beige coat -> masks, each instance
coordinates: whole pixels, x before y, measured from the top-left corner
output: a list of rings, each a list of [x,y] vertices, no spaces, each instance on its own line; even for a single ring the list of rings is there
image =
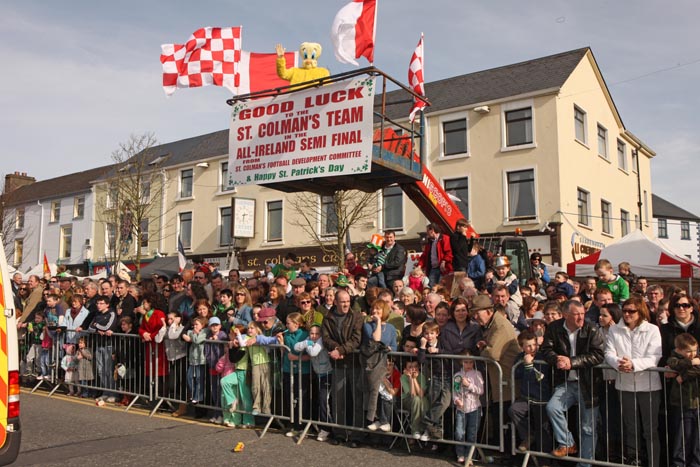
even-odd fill
[[[491,322],[483,329],[483,335],[487,345],[482,349],[481,356],[493,359],[499,363],[502,370],[502,376],[500,379],[495,365],[487,365],[489,376],[490,400],[494,402],[499,401],[499,382],[503,380],[503,401],[511,401],[511,389],[510,385],[511,377],[511,370],[515,360],[521,350],[517,341],[517,336],[513,325],[501,313],[497,312],[493,315]]]

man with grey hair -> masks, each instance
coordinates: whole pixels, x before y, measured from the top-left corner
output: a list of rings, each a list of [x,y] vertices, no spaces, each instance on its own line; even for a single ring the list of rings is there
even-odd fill
[[[435,318],[435,310],[438,304],[442,301],[442,297],[435,293],[429,293],[425,300],[425,308],[428,315],[430,317],[433,319]]]
[[[557,446],[552,453],[556,458],[575,454],[579,451],[573,436],[569,430],[567,412],[574,405],[578,405],[580,416],[580,457],[591,460],[594,456],[596,419],[598,415],[598,400],[596,390],[601,384],[601,372],[592,368],[604,361],[605,337],[597,327],[585,319],[585,308],[579,301],[569,300],[562,305],[563,319],[552,322],[546,329],[541,349],[544,359],[553,367],[553,377],[554,391],[546,407],[551,423],[555,441]],[[589,464],[579,464],[582,467]]]

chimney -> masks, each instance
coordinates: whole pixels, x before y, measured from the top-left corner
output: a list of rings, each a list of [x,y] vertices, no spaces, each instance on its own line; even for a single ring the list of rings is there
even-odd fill
[[[26,172],[21,172],[16,171],[12,174],[6,174],[5,179],[3,194],[7,195],[8,194],[23,186],[28,185],[36,181],[34,177],[28,176]]]

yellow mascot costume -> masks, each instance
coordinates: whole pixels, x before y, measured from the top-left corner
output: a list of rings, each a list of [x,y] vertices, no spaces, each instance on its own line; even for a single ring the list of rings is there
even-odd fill
[[[302,62],[302,68],[286,68],[286,61],[284,56],[285,50],[280,43],[276,45],[277,60],[276,63],[277,73],[280,78],[288,81],[293,85],[330,76],[328,69],[317,67],[317,61],[321,54],[322,50],[321,45],[317,43],[303,42],[300,47],[300,51]]]

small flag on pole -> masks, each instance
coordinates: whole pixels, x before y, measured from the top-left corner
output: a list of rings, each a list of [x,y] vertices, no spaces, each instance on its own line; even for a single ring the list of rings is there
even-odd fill
[[[178,254],[179,268],[179,272],[183,271],[186,265],[186,259],[185,252],[181,239],[180,235],[178,235]]]
[[[48,260],[46,253],[44,253],[43,260],[43,274],[46,275],[46,274],[50,275],[52,273],[51,272]]]
[[[377,9],[376,0],[353,0],[339,11],[334,19],[331,30],[331,36],[334,47],[336,59],[342,63],[360,66],[355,59],[364,56],[372,65],[374,58],[374,46],[376,30],[376,21]]]
[[[194,32],[185,44],[163,44],[160,58],[163,68],[163,87],[166,95],[171,95],[178,88],[186,88],[213,85],[226,87],[234,94],[236,80],[237,66],[241,57],[241,27],[230,27],[226,28],[212,27],[205,27]]]
[[[423,34],[421,34],[421,37],[415,50],[411,58],[408,71],[408,84],[415,93],[421,96],[425,96],[424,81]],[[425,102],[414,97],[414,103],[409,115],[409,121],[414,122],[417,111],[421,111],[427,106]]]

